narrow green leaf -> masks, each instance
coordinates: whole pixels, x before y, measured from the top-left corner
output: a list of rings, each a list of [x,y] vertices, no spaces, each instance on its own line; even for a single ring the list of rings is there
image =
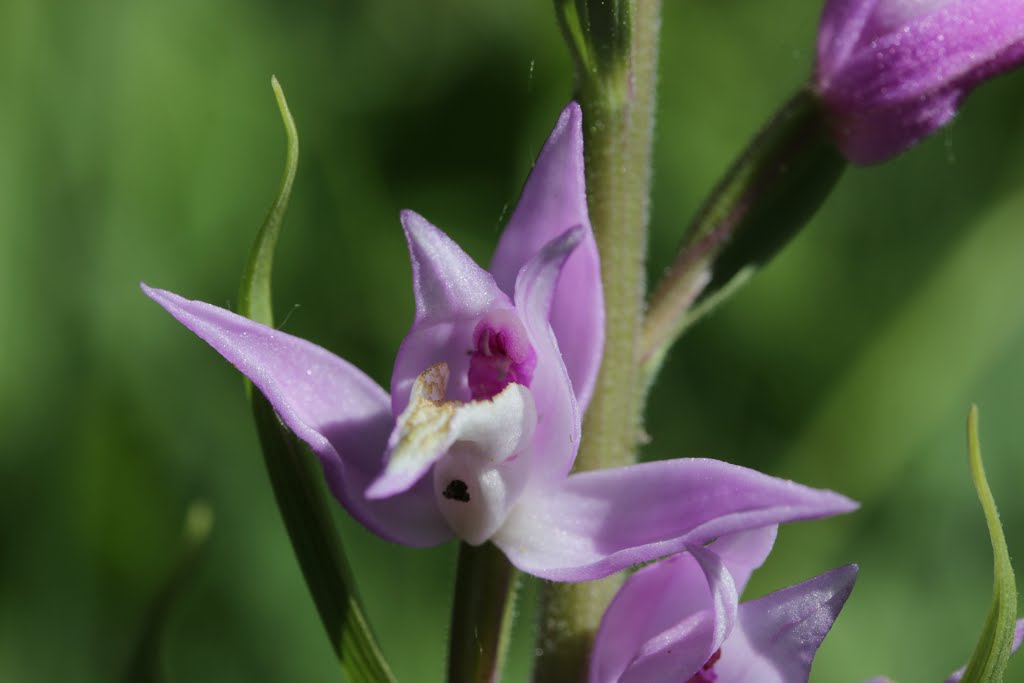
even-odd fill
[[[1017,596],[1014,575],[996,505],[985,476],[978,435],[978,413],[976,405],[971,407],[968,420],[968,454],[972,478],[986,519],[993,551],[994,567],[993,599],[982,633],[963,675],[962,683],[1000,683],[1010,655],[1015,626]]]
[[[280,421],[269,402],[246,381],[265,462],[276,500],[293,548],[325,629],[347,679],[353,683],[391,683],[395,680],[378,645],[358,596],[355,583],[342,544],[331,517],[331,503],[325,491],[316,457]],[[264,324],[272,325],[271,274],[275,248],[281,229],[297,167],[299,148],[297,131],[278,80],[274,78],[272,83],[287,134],[287,149],[285,169],[277,195],[251,249],[240,287],[240,313]]]
[[[253,393],[253,409],[263,453],[275,496],[294,550],[326,631],[348,681],[352,683],[391,683],[395,680],[378,645],[356,591],[355,584],[340,538],[333,525],[327,495],[323,489],[319,467],[314,456],[281,424],[269,403],[258,391]]]
[[[172,570],[149,606],[130,662],[126,670],[123,680],[132,683],[158,683],[163,680],[161,665],[161,645],[168,618],[182,591],[193,575],[200,552],[205,545],[213,524],[213,513],[205,502],[197,501],[188,506],[183,527],[181,544]]]
[[[272,77],[272,85],[279,107],[286,134],[286,161],[277,196],[271,206],[250,250],[249,257],[242,278],[239,297],[239,313],[256,321],[268,325],[273,325],[271,290],[272,264],[277,243],[289,201],[299,159],[299,143],[297,130],[282,89],[276,77]]]

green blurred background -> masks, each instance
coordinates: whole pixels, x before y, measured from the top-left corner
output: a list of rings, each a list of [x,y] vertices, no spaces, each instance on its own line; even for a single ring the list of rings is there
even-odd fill
[[[0,490],[0,681],[116,681],[150,602],[175,559],[183,513],[192,499],[207,499],[217,518],[210,541],[166,628],[165,667],[171,681],[326,681],[340,678],[275,510],[238,374],[138,292],[139,280],[222,305],[232,304],[247,247],[276,189],[285,150],[269,80],[280,78],[301,131],[302,159],[275,275],[276,306],[287,331],[322,343],[387,385],[393,354],[411,319],[410,275],[397,213],[408,206],[425,214],[485,263],[533,158],[570,93],[571,73],[548,0],[360,0],[328,2],[98,0],[94,2],[5,0],[0,5]],[[966,471],[964,425],[968,404],[980,403],[986,462],[1014,556],[1024,557],[1024,500],[1020,495],[1024,425],[1024,73],[991,82],[971,98],[955,125],[883,168],[850,171],[812,225],[743,292],[679,344],[653,394],[647,456],[714,456],[843,491],[863,502],[863,510],[845,519],[789,526],[749,591],[755,596],[850,561],[862,565],[857,590],[815,663],[812,681],[855,682],[884,671],[903,683],[938,681],[968,656],[988,605],[991,576],[988,540]],[[667,0],[665,9],[653,211],[651,277],[666,266],[688,217],[743,143],[809,72],[818,4],[804,0]],[[389,545],[366,533],[338,514],[371,616],[400,681],[441,681],[455,545],[422,552]],[[527,582],[510,681],[525,681],[536,584]],[[1024,680],[1024,664],[1016,661],[1007,680]]]

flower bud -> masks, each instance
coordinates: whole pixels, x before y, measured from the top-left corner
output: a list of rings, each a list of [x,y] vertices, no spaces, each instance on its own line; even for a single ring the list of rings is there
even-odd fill
[[[878,163],[897,154],[952,120],[962,99],[979,83],[1024,63],[1024,3],[1020,0],[827,0],[820,23],[813,87],[825,103],[837,145],[851,162],[862,164]]]

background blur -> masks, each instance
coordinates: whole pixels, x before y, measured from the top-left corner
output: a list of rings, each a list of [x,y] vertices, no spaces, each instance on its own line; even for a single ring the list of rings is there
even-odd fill
[[[394,353],[412,317],[410,274],[397,211],[408,206],[425,214],[485,264],[535,155],[571,92],[570,66],[548,0],[339,0],[332,2],[98,0],[92,4],[5,0],[0,7],[0,681],[110,681],[119,677],[149,602],[174,561],[185,506],[196,497],[209,501],[217,518],[209,545],[170,619],[164,656],[170,681],[337,681],[338,672],[276,514],[238,374],[139,292],[139,280],[221,305],[231,305],[250,240],[277,188],[285,140],[270,86],[271,73],[280,77],[299,127],[303,155],[277,263],[274,296],[287,331],[314,340],[357,364],[386,386]],[[954,126],[885,167],[850,171],[811,227],[743,292],[680,343],[655,391],[649,413],[649,457],[714,456],[842,491],[862,501],[863,510],[844,519],[789,526],[747,595],[755,596],[854,560],[862,566],[856,591],[816,662],[812,681],[857,682],[884,671],[900,681],[938,681],[967,658],[990,601],[991,563],[984,523],[967,474],[964,421],[969,403],[978,401],[987,466],[1014,556],[1024,559],[1024,401],[1024,73],[991,82],[972,97]],[[667,264],[690,214],[748,137],[809,73],[819,3],[802,0],[669,0],[665,6],[653,214],[651,277]],[[387,544],[340,520],[372,619],[401,681],[441,681],[455,546],[419,552]],[[536,585],[527,582],[511,681],[525,680]],[[1007,680],[1024,680],[1024,663],[1017,661]]]

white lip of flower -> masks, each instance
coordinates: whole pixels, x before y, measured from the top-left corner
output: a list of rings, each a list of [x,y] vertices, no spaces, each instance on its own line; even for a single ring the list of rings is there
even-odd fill
[[[388,445],[387,464],[383,475],[366,491],[369,498],[385,497],[418,480],[433,465],[434,490],[438,507],[451,528],[461,538],[474,546],[485,542],[500,527],[525,484],[529,457],[530,441],[537,423],[535,404],[530,390],[521,384],[511,383],[490,399],[465,402],[444,400],[449,377],[448,364],[438,363],[421,373],[414,382],[408,406],[398,417]]]

